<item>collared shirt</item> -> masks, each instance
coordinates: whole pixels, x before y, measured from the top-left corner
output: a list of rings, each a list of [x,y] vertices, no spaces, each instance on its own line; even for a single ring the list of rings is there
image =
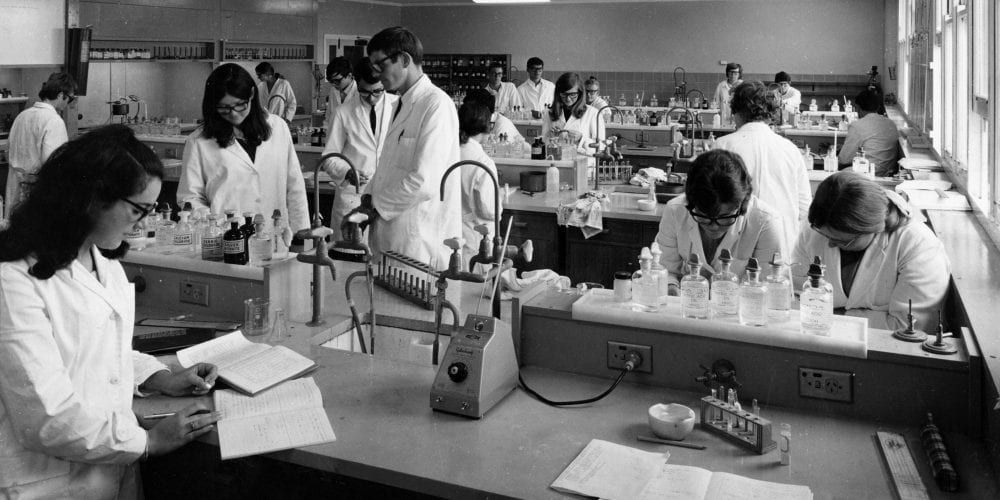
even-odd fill
[[[487,83],[485,89],[496,98],[495,110],[500,113],[509,113],[515,106],[519,107],[523,106],[521,96],[514,84],[510,82],[501,82],[499,89],[494,89]]]
[[[858,151],[863,148],[867,158],[875,164],[875,171],[877,176],[892,176],[896,173],[899,154],[899,131],[891,119],[876,113],[870,113],[850,124],[842,149],[838,155],[838,163],[843,164],[851,164]]]
[[[535,110],[544,113],[547,105],[551,105],[554,98],[555,86],[553,82],[541,78],[537,85],[529,79],[522,83],[518,88],[523,106],[526,111]]]

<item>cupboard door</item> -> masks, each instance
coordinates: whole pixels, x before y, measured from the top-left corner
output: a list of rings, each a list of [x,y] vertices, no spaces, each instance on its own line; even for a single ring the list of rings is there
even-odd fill
[[[550,269],[561,273],[558,240],[559,229],[556,223],[555,214],[544,214],[512,210],[505,210],[502,217],[501,230],[505,232],[509,218],[513,216],[514,220],[508,244],[520,246],[528,239],[532,240],[534,251],[532,262],[526,264],[514,263],[520,271],[543,269]]]

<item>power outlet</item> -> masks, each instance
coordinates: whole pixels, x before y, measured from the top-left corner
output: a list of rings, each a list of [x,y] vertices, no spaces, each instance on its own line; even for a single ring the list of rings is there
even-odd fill
[[[650,346],[641,345],[612,341],[608,341],[607,348],[607,365],[609,369],[624,369],[627,361],[629,360],[629,354],[634,352],[640,356],[641,360],[638,365],[633,371],[648,373],[652,373],[652,359]]]
[[[182,279],[179,285],[179,302],[205,306],[209,307],[209,285],[206,283]]]
[[[803,367],[799,367],[799,396],[828,400],[853,403],[853,391],[854,373]]]

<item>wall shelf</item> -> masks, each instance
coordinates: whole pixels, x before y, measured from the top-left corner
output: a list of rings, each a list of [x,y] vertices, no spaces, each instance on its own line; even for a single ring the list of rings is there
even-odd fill
[[[216,57],[216,45],[214,41],[178,41],[99,39],[92,41],[88,56],[91,62],[214,62]]]
[[[504,68],[505,76],[509,77],[510,67],[510,54],[424,54],[423,69],[434,84],[448,92],[465,91],[482,87],[487,79],[487,73],[491,63],[500,62]]]
[[[220,40],[222,61],[290,61],[313,62],[315,53],[314,46],[310,44],[280,43],[252,42],[233,42]]]

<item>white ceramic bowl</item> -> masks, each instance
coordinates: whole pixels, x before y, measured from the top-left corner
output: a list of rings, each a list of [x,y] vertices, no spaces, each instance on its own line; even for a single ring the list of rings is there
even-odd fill
[[[670,403],[672,404],[657,404],[650,407],[648,411],[649,426],[654,435],[663,439],[682,440],[693,430],[696,418],[694,410],[684,405]]]
[[[655,209],[656,203],[655,201],[646,199],[637,200],[637,205],[639,210],[644,211],[652,211]]]

